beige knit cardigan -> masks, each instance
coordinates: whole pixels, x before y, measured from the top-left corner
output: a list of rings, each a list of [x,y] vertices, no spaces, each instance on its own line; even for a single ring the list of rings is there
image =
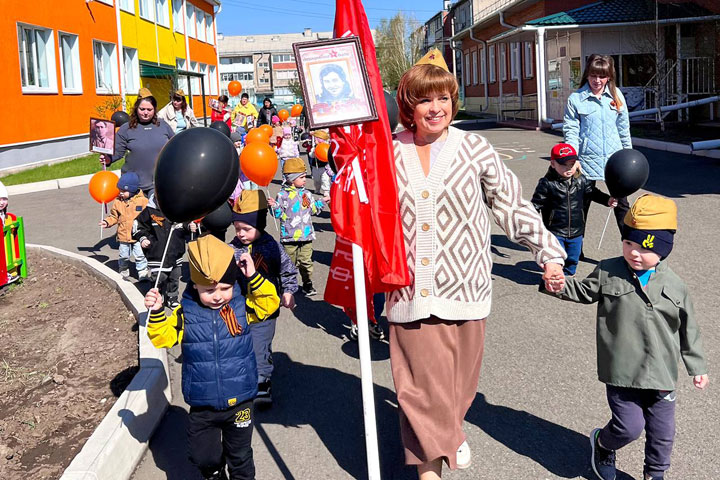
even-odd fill
[[[411,286],[388,293],[387,316],[390,322],[403,323],[428,318],[432,315],[445,320],[465,320],[486,318],[490,312],[492,287],[491,276],[492,261],[490,249],[490,213],[510,240],[530,248],[540,266],[551,259],[561,264],[566,255],[556,238],[544,227],[540,216],[529,202],[523,199],[520,181],[505,165],[484,137],[450,127],[446,141],[426,177],[421,167],[411,131],[399,133],[394,146],[401,219],[411,281]]]

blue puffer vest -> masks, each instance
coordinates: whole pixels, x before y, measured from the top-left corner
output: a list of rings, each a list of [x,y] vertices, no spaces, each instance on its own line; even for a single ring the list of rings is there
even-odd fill
[[[218,310],[214,310],[200,304],[196,293],[193,293],[191,284],[186,288],[181,301],[184,317],[184,334],[181,346],[183,355],[182,374],[182,390],[185,401],[191,406],[208,406],[218,410],[224,410],[256,396],[258,376],[252,341],[246,320],[245,307],[245,298],[236,282],[229,305],[234,311],[242,330],[241,334],[234,337],[230,334]]]

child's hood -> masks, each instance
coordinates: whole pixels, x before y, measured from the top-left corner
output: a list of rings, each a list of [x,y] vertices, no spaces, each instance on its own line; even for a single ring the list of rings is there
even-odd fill
[[[3,183],[1,181],[0,183],[0,198],[9,198],[7,189]]]

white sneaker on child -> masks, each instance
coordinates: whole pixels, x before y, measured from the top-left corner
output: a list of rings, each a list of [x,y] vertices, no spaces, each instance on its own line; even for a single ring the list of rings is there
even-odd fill
[[[456,454],[456,463],[458,469],[466,469],[470,467],[472,460],[471,455],[471,451],[466,440],[458,447]]]
[[[119,272],[122,277],[122,278],[127,280],[130,276],[130,271],[127,269]]]
[[[138,272],[138,280],[141,281],[149,281],[151,278],[151,276],[148,270],[147,269]]]

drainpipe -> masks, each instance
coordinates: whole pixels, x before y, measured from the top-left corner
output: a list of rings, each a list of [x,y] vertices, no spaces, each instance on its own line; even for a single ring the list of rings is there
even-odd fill
[[[504,17],[504,12],[502,9],[499,13],[499,20],[500,24],[504,27],[513,29],[518,28],[518,26],[506,23]]]
[[[486,71],[488,68],[488,54],[487,50],[488,46],[486,41],[479,39],[474,36],[472,27],[469,32],[471,40],[475,41],[483,46],[483,56],[485,60]],[[481,108],[480,112],[484,112],[488,110],[489,106],[488,78],[488,73],[489,72],[485,71],[484,80],[484,85],[485,107]],[[482,67],[482,61],[481,63],[481,69]]]
[[[545,27],[538,27],[536,31],[536,70],[537,92],[538,123],[538,127],[542,127],[542,124],[547,115],[546,90],[545,67],[545,46],[544,42],[545,32]]]
[[[118,57],[119,69],[119,81],[120,89],[119,94],[122,100],[122,106],[123,110],[127,110],[125,103],[124,94],[126,90],[124,70],[124,56],[122,35],[121,26],[121,17],[119,4],[116,0],[115,5],[118,49],[119,53]]]
[[[451,39],[455,36],[455,17],[453,16],[451,20],[451,31],[450,48],[454,50],[453,57],[453,75],[457,80],[457,61],[455,52],[460,52],[462,60],[463,56],[462,47],[457,47],[455,44],[455,40]],[[465,96],[464,81],[462,80],[458,82],[462,93],[463,100],[465,100]]]
[[[217,37],[217,16],[221,13],[222,9],[222,4],[219,4],[217,12],[214,12],[213,21],[214,40],[214,44],[216,52],[216,63],[217,61],[216,70],[216,82],[218,94],[220,93],[220,83],[219,76],[220,74],[219,69],[220,65],[219,54],[219,47]]]

